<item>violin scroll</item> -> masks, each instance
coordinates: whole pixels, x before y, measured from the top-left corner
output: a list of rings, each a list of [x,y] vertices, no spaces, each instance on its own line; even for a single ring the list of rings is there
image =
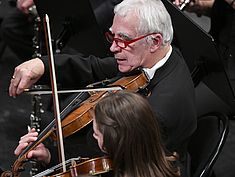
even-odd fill
[[[24,157],[23,158],[22,157],[18,159],[14,162],[14,163],[10,172],[10,170],[6,171],[4,171],[1,173],[1,177],[20,177],[21,172],[24,171],[24,163],[28,161],[28,159]]]
[[[12,172],[10,171],[5,171],[1,173],[1,177],[12,177]]]

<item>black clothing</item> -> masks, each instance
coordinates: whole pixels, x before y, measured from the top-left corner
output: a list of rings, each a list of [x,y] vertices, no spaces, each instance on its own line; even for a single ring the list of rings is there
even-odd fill
[[[3,40],[12,50],[17,56],[18,57],[23,60],[27,60],[31,58],[34,52],[33,43],[34,30],[33,29],[33,18],[32,18],[28,15],[23,14],[20,10],[15,7],[12,7],[11,11],[5,16],[2,22],[1,27],[1,36]]]
[[[232,8],[230,4],[229,4],[224,0],[215,0],[212,10],[211,19],[211,28],[210,33],[213,37],[215,40],[219,50],[218,50],[223,60],[226,71],[230,80],[233,81],[235,80],[235,28],[235,9]]]
[[[224,0],[215,0],[214,4],[212,8],[211,21],[211,28],[210,33],[213,37],[218,45],[223,59],[228,59],[229,55],[231,55],[235,62],[235,9],[232,8],[230,4],[229,4]]]
[[[192,80],[187,67],[181,55],[178,50],[173,50],[172,54],[166,63],[159,69],[156,72],[148,87],[151,91],[151,95],[148,99],[161,124],[165,127],[166,138],[162,140],[165,142],[168,150],[180,152],[181,147],[182,147],[196,128],[196,114],[194,100],[194,88]]]

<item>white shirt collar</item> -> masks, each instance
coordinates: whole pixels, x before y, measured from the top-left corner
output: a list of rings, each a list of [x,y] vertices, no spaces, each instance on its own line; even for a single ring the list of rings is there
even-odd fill
[[[172,48],[170,45],[170,48],[166,55],[158,62],[151,68],[143,68],[143,69],[145,72],[147,76],[150,80],[153,78],[156,71],[158,69],[164,65],[170,56],[172,52]]]

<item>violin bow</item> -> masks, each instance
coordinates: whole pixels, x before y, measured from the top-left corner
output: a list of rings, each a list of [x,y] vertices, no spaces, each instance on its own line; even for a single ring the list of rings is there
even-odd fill
[[[50,29],[49,18],[47,14],[46,14],[44,18],[44,22],[45,38],[47,51],[49,59],[50,75],[51,85],[52,89],[52,93],[53,101],[54,111],[56,122],[56,129],[58,145],[59,159],[62,164],[63,168],[63,172],[67,171],[66,170],[65,159],[64,148],[62,131],[61,124],[60,111],[59,106],[58,95],[56,79],[55,68],[54,63],[54,59],[52,47],[51,36]]]
[[[124,89],[119,86],[114,86],[114,87],[98,88],[88,88],[73,90],[58,90],[57,92],[58,94],[71,93],[75,93],[92,92],[109,91],[122,90]],[[25,89],[24,92],[25,93],[29,95],[39,95],[37,94],[43,95],[52,94],[52,91],[50,90],[33,90]]]

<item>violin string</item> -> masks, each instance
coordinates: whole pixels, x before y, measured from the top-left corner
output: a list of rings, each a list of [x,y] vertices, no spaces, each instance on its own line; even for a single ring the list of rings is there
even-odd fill
[[[37,174],[31,177],[42,177],[52,173],[53,172],[60,170],[62,166],[62,163],[60,163],[48,169]],[[69,165],[74,161],[79,162],[81,159],[81,157],[76,157],[78,158],[72,158],[65,161],[65,165],[67,166]]]

